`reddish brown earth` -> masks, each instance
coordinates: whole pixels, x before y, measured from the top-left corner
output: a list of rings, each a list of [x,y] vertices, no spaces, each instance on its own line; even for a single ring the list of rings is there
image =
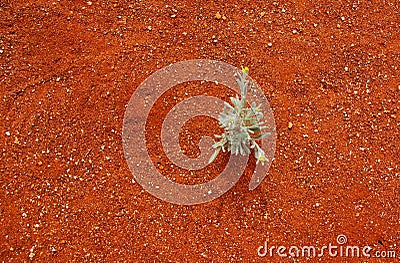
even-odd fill
[[[373,251],[396,251],[396,258],[386,259],[323,257],[301,257],[287,261],[397,262],[400,255],[400,174],[399,170],[400,138],[400,34],[398,1],[336,1],[329,3],[274,1],[231,2],[197,1],[172,2],[168,1],[18,1],[2,0],[0,4],[0,57],[1,125],[0,260],[6,262],[112,262],[264,262],[285,260],[276,254],[260,258],[256,250],[268,240],[270,246],[310,246],[337,245],[336,239],[339,234],[347,235],[347,246],[372,246]],[[254,160],[235,187],[215,201],[195,206],[178,206],[156,199],[135,182],[124,158],[121,135],[125,107],[137,86],[156,70],[177,61],[199,58],[218,60],[237,66],[248,66],[252,77],[264,91],[274,111],[277,128],[277,147],[274,160],[265,181],[253,191],[247,191]],[[193,143],[203,132],[200,128],[205,119],[189,123],[182,135],[182,145],[191,155],[196,153]],[[158,141],[148,143],[153,160],[161,171],[169,165]],[[212,174],[195,174],[191,177],[178,178],[178,173],[166,168],[166,177],[187,183],[197,183],[212,178]],[[215,172],[223,169],[223,156],[209,170]],[[229,95],[226,90],[212,87],[214,94],[224,98]],[[166,108],[161,104],[158,117],[165,116]],[[195,93],[201,88],[190,84],[188,90]],[[184,97],[183,86],[177,87],[177,95]],[[149,125],[158,125],[156,117]],[[178,101],[167,96],[171,104]]]

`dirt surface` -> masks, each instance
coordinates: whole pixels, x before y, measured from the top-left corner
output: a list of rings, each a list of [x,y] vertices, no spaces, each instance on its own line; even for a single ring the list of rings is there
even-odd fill
[[[331,3],[276,1],[182,1],[19,1],[1,0],[0,5],[0,69],[1,113],[0,138],[1,142],[0,181],[0,260],[6,262],[113,262],[236,262],[299,261],[397,262],[400,255],[400,174],[399,170],[400,138],[400,34],[398,1],[335,1]],[[277,147],[274,160],[265,181],[253,191],[247,191],[254,160],[234,188],[213,202],[192,206],[178,206],[156,199],[135,182],[124,158],[121,136],[125,107],[137,86],[156,70],[177,61],[199,58],[223,61],[239,67],[248,66],[252,77],[262,88],[274,111],[277,130]],[[273,249],[273,256],[260,257],[256,251],[267,241],[269,246],[311,246],[338,245],[338,235],[346,235],[347,245],[373,248],[370,253],[396,251],[396,259],[330,257],[327,252],[321,257],[281,258]],[[212,178],[213,174],[182,178],[167,169],[166,176],[187,183],[195,183]],[[187,126],[191,134],[182,131],[182,138],[199,137],[205,119]],[[149,151],[155,154],[163,150],[158,142],[149,142]],[[214,94],[227,99],[228,91],[213,86]],[[168,166],[166,158],[159,158],[158,169]],[[175,93],[184,97],[183,85]],[[219,165],[215,164],[210,171],[218,171]],[[171,103],[178,101],[167,95]],[[223,155],[218,162],[223,166]]]

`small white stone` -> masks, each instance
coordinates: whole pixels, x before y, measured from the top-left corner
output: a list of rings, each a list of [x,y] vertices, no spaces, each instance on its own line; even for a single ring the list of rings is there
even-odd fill
[[[12,134],[8,131],[6,132],[5,133],[6,136],[10,136]]]
[[[272,47],[272,43],[268,43],[268,45],[267,43],[268,47]]]
[[[1,48],[0,50],[0,54],[2,54],[4,52]]]

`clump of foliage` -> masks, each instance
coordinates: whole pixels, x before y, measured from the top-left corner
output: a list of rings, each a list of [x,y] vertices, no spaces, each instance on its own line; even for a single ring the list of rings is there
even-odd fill
[[[265,124],[262,120],[263,116],[261,109],[261,104],[257,106],[254,102],[250,104],[248,103],[246,98],[249,85],[249,80],[246,79],[248,74],[249,69],[246,66],[242,71],[236,74],[237,78],[237,82],[240,86],[241,96],[231,97],[230,98],[232,105],[226,102],[225,102],[223,110],[218,117],[220,126],[225,131],[220,135],[215,135],[215,137],[219,139],[213,146],[215,150],[209,161],[209,163],[213,162],[221,149],[224,153],[227,150],[236,155],[240,154],[245,155],[250,154],[252,148],[253,149],[255,158],[257,159],[257,165],[260,161],[263,165],[266,159],[265,153],[257,142],[269,136],[270,133],[265,132],[266,126],[261,126]]]

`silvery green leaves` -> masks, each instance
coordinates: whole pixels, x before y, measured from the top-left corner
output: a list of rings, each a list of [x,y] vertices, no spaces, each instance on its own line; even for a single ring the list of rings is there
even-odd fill
[[[257,105],[253,101],[250,105],[247,101],[247,93],[249,86],[249,81],[246,79],[248,74],[248,68],[244,67],[240,73],[237,73],[237,82],[239,85],[241,92],[241,97],[230,97],[231,104],[225,102],[223,111],[221,113],[218,118],[219,119],[220,127],[224,129],[224,134],[214,136],[219,140],[212,146],[215,150],[209,161],[209,163],[214,161],[221,149],[223,151],[227,150],[236,155],[240,154],[245,155],[250,154],[252,148],[257,162],[261,162],[263,165],[265,160],[265,154],[257,142],[270,135],[270,133],[263,132],[267,128],[262,121],[263,115],[261,108],[262,105]]]

